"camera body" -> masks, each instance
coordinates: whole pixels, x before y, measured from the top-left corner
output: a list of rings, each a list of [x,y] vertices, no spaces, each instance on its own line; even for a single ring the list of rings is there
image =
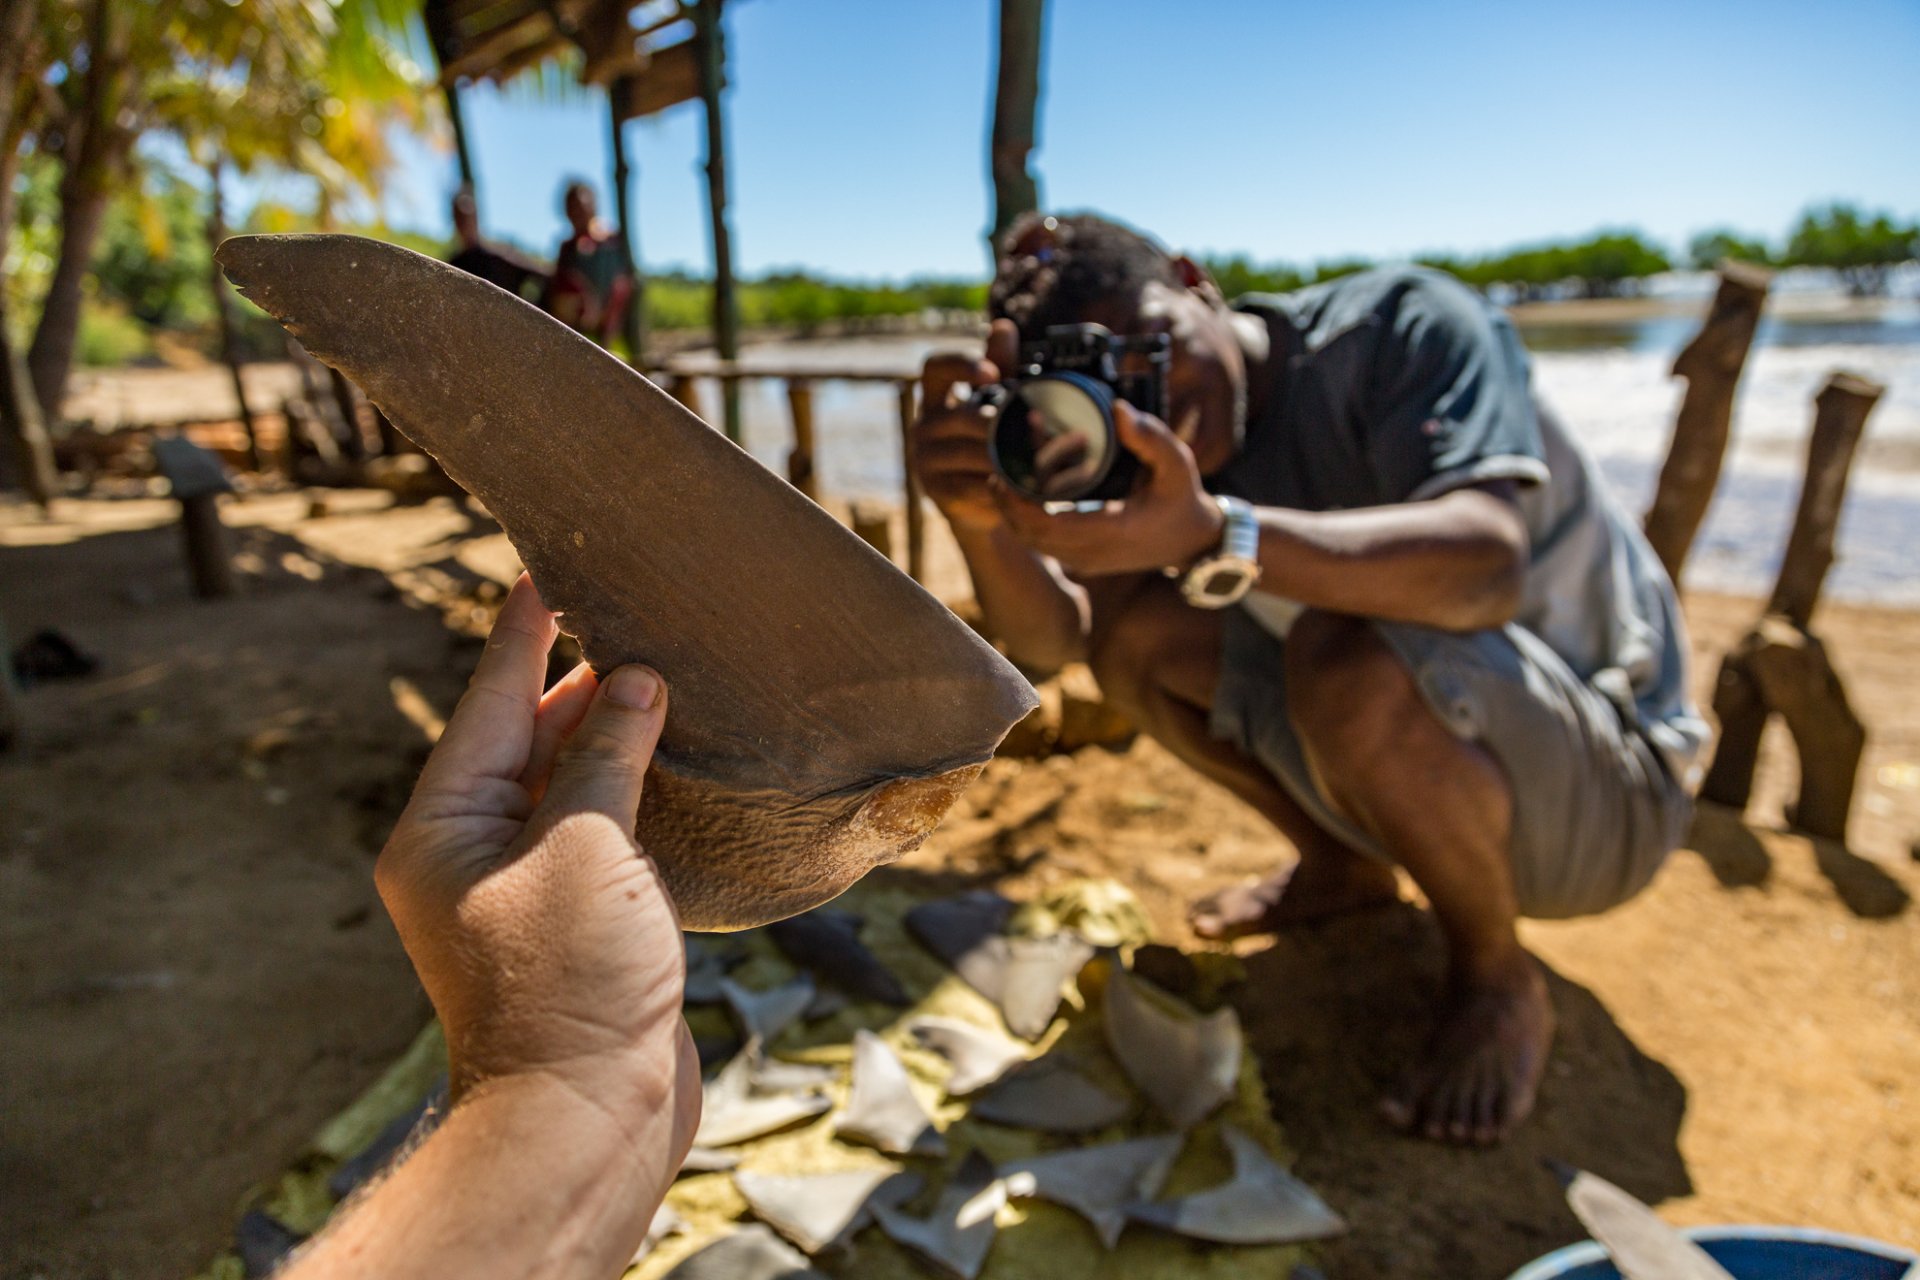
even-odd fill
[[[1018,366],[1000,385],[982,394],[1001,410],[988,437],[994,469],[1018,492],[1045,502],[1099,502],[1125,497],[1137,479],[1139,460],[1120,444],[1112,415],[1115,398],[1163,420],[1167,417],[1167,382],[1171,342],[1165,333],[1120,336],[1095,323],[1049,327],[1044,338],[1023,345]]]

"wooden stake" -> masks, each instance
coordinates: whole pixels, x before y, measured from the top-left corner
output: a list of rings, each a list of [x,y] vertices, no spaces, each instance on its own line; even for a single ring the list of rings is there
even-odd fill
[[[787,383],[787,393],[794,430],[794,445],[788,457],[788,480],[800,491],[817,502],[819,495],[815,466],[815,446],[812,383],[804,379],[790,379]]]
[[[1772,275],[1761,267],[1730,261],[1721,265],[1719,288],[1703,327],[1676,359],[1671,373],[1688,381],[1669,451],[1645,523],[1645,533],[1676,586],[1680,583],[1685,561],[1716,488],[1729,437],[1734,396]]]
[[[850,519],[853,532],[891,561],[893,555],[891,536],[891,510],[886,503],[869,499],[862,499],[852,502],[850,509]]]
[[[908,573],[917,582],[924,581],[924,515],[922,510],[920,485],[912,465],[911,433],[915,422],[916,410],[915,396],[917,384],[914,380],[902,380],[898,385],[898,396],[904,482]]]
[[[1800,764],[1800,795],[1788,812],[1792,825],[1813,835],[1843,841],[1866,733],[1820,640],[1808,629],[1833,557],[1833,546],[1851,464],[1867,416],[1885,388],[1854,375],[1836,372],[1819,394],[1805,478],[1793,530],[1766,614],[1723,660],[1713,702],[1721,730],[1713,762],[1702,789],[1702,797],[1741,809],[1749,802],[1762,732],[1771,713],[1781,715],[1793,737]]]
[[[194,595],[204,600],[231,595],[233,588],[232,570],[227,548],[226,531],[220,517],[217,493],[201,493],[181,498],[184,543]]]
[[[1802,628],[1808,627],[1834,556],[1834,541],[1853,458],[1868,415],[1886,388],[1854,374],[1840,372],[1833,374],[1816,399],[1816,415],[1809,446],[1807,469],[1796,517],[1768,612],[1784,615]]]
[[[670,395],[703,421],[709,421],[704,413],[696,379],[693,375],[682,373],[668,374],[665,388]]]
[[[1722,739],[1702,793],[1708,799],[1744,808],[1751,792],[1753,763],[1757,756],[1759,733],[1768,712],[1780,713],[1794,739],[1800,765],[1800,791],[1787,816],[1795,828],[1816,836],[1843,841],[1866,733],[1820,640],[1785,617],[1765,617],[1725,659],[1714,704],[1722,720]]]

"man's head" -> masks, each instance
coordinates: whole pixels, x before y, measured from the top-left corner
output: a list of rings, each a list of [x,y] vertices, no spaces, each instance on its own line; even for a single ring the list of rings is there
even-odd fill
[[[1093,214],[1054,216],[1028,214],[1017,220],[1005,236],[989,296],[990,315],[1013,321],[1025,341],[1039,339],[1050,326],[1097,322],[1118,335],[1162,331],[1170,335],[1169,424],[1189,442],[1203,475],[1219,470],[1237,453],[1245,427],[1247,370],[1219,290],[1197,264],[1118,222]]]
[[[480,239],[476,200],[471,188],[462,186],[452,198],[451,211],[454,232],[462,247],[473,247]]]
[[[597,201],[592,187],[584,181],[577,180],[569,183],[565,190],[563,201],[564,213],[575,234],[586,235],[591,232],[597,211]]]

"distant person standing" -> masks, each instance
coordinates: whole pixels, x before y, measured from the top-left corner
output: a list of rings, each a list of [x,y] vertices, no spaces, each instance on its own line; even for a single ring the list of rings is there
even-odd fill
[[[587,183],[575,180],[565,189],[564,210],[571,231],[558,250],[542,303],[551,315],[604,346],[618,328],[633,290],[632,275],[625,248],[616,232],[597,220],[595,193]]]
[[[471,188],[463,187],[453,197],[451,210],[457,248],[449,260],[450,264],[512,293],[533,300],[539,298],[548,287],[548,274],[542,265],[514,250],[487,242],[480,234],[476,202]]]

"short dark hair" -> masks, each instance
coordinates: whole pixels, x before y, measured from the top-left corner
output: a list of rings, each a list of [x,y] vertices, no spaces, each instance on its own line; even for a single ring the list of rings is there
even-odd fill
[[[1076,322],[1089,305],[1116,298],[1131,298],[1151,283],[1180,284],[1171,254],[1162,245],[1126,225],[1097,214],[1082,213],[1054,216],[1029,212],[1016,220],[1002,239],[995,277],[989,291],[989,316],[1013,320],[1024,338],[1039,338],[1049,326]]]

